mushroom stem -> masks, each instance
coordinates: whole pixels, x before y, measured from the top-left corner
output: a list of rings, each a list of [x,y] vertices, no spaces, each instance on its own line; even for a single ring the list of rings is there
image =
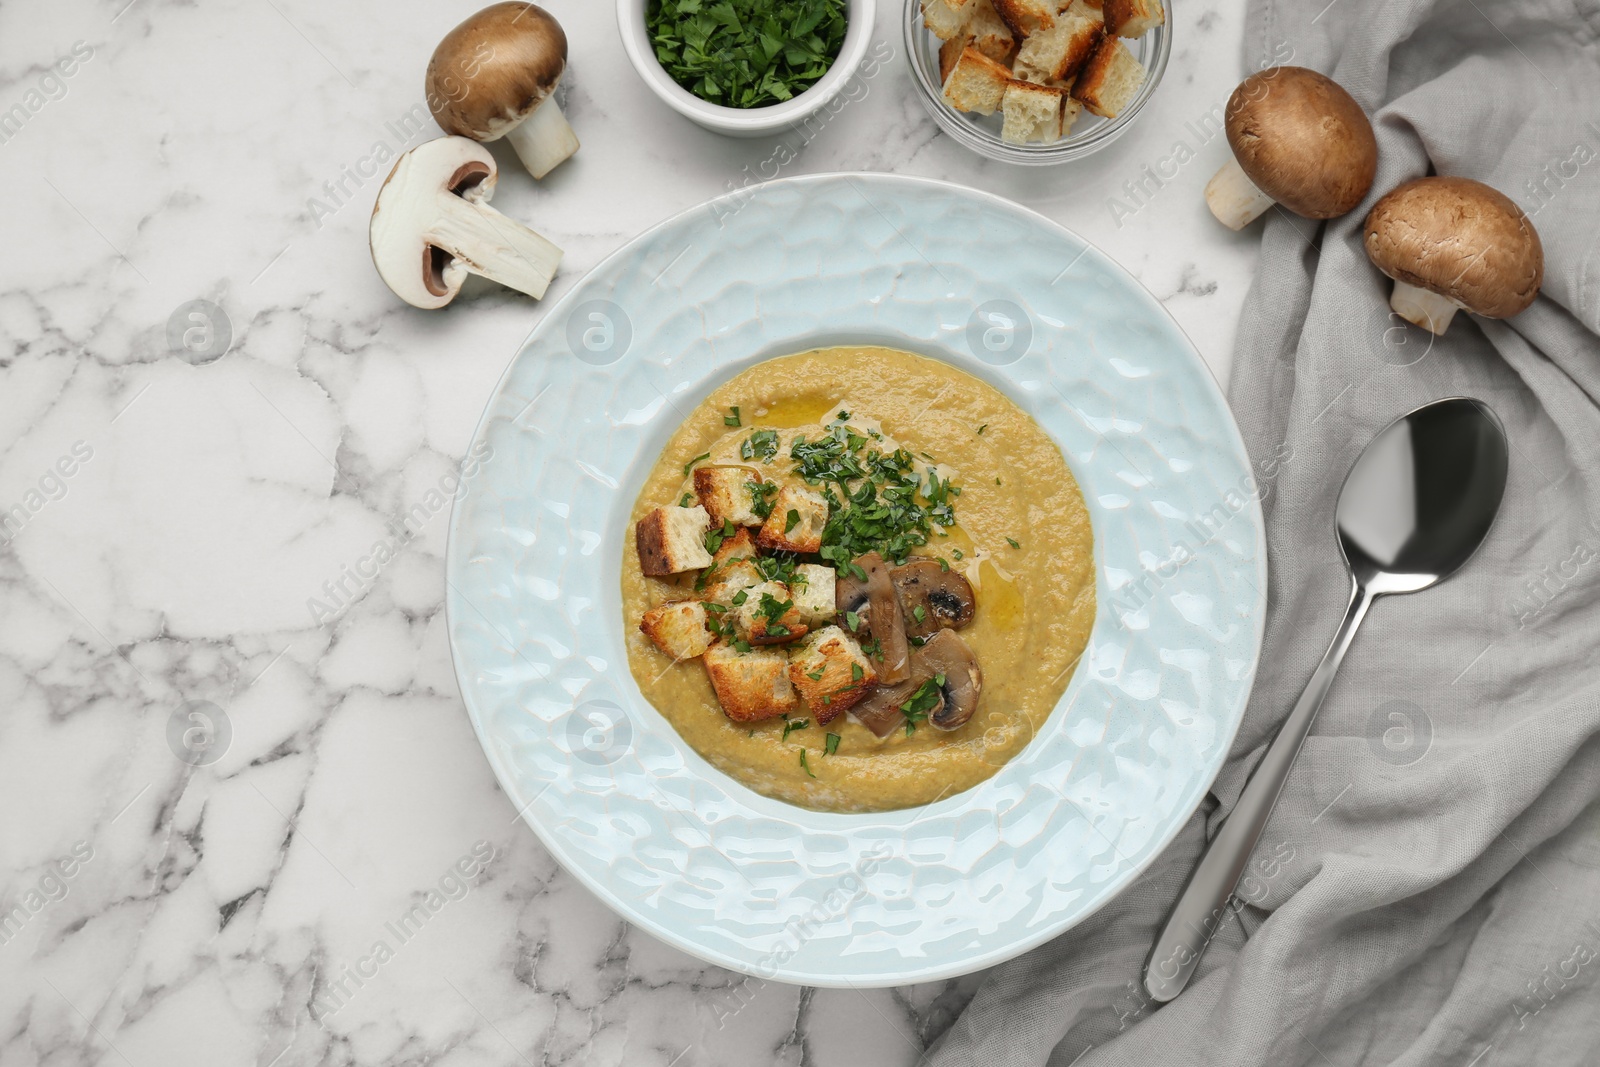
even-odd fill
[[[505,137],[533,177],[541,179],[562,162],[572,156],[581,145],[553,96],[539,106],[520,123],[506,133]]]
[[[453,272],[463,271],[482,276],[536,298],[543,297],[562,257],[562,250],[535,232],[500,213],[470,191],[467,196],[448,194],[438,198],[436,216],[423,233],[425,243],[454,257],[442,270],[447,277]]]
[[[1209,208],[1218,220],[1233,230],[1240,230],[1265,212],[1275,201],[1260,190],[1246,174],[1236,158],[1231,158],[1207,183],[1204,195]]]
[[[1443,335],[1460,306],[1447,297],[1401,281],[1395,281],[1390,303],[1392,310],[1408,322],[1423,328],[1436,335]]]

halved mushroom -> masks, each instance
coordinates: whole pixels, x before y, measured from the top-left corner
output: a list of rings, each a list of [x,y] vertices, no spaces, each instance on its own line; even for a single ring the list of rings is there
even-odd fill
[[[467,138],[449,137],[426,142],[400,156],[379,193],[370,220],[369,239],[374,264],[386,284],[407,303],[426,309],[443,307],[455,297],[469,273],[481,275],[536,298],[543,296],[562,258],[562,251],[545,238],[488,206],[497,181],[497,166],[487,149]]]
[[[983,684],[981,669],[974,654],[964,640],[952,630],[941,630],[917,651],[917,670],[944,680],[940,687],[942,699],[928,714],[929,723],[939,729],[949,731],[965,725],[975,712]]]
[[[1459,308],[1489,318],[1506,318],[1524,311],[1538,295],[1543,275],[1542,243],[1531,221],[1514,201],[1483,183],[1460,177],[1434,176],[1407,181],[1382,197],[1373,207],[1365,223],[1364,244],[1372,263],[1395,282],[1390,302],[1392,310],[1406,320],[1437,335],[1444,332]]]
[[[1358,103],[1337,83],[1314,70],[1286,65],[1262,70],[1241,83],[1230,97],[1225,114],[1225,130],[1234,158],[1216,173],[1205,188],[1205,200],[1216,218],[1234,230],[1241,229],[1276,203],[1306,218],[1325,219],[1343,215],[1362,202],[1376,175],[1377,145],[1370,121]]]
[[[880,738],[885,738],[906,721],[905,707],[930,681],[938,682],[935,704],[924,709],[929,724],[943,731],[955,730],[966,724],[975,712],[983,685],[981,668],[967,643],[952,630],[940,630],[921,647],[912,651],[910,677],[897,685],[880,685],[860,703],[850,710],[850,714]]]
[[[448,133],[486,142],[505,137],[531,174],[540,179],[578,150],[580,143],[553,96],[565,69],[569,44],[556,18],[532,3],[508,2],[494,4],[469,17],[445,36],[430,59],[426,80],[427,102],[437,122]]]
[[[846,612],[859,612],[864,605],[867,610],[867,626],[877,647],[876,661],[880,683],[895,685],[909,677],[909,645],[904,616],[888,566],[878,552],[874,551],[858,557],[851,563],[865,574],[864,580],[844,572],[836,584],[835,599],[840,625],[852,632]]]
[[[959,629],[970,623],[975,613],[976,599],[970,582],[960,573],[945,568],[935,559],[919,559],[893,569],[890,575],[899,596],[908,635],[913,638],[927,637],[943,629]]]

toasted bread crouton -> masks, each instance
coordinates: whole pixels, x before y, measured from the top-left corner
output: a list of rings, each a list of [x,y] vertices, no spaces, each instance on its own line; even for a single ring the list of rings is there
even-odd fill
[[[964,50],[974,44],[973,38],[967,35],[962,34],[943,42],[939,50],[939,70],[941,86],[949,80],[950,75]]]
[[[701,600],[730,606],[733,598],[741,591],[759,584],[764,580],[755,564],[747,559],[734,559],[716,566],[705,575],[706,583],[698,595]]]
[[[1054,26],[1057,5],[1054,0],[993,0],[994,8],[1016,37],[1021,38]]]
[[[796,606],[805,622],[812,627],[834,617],[836,613],[836,572],[832,567],[818,564],[804,564],[795,568],[796,579],[791,589]]]
[[[943,99],[957,110],[988,115],[1000,108],[1005,90],[1011,79],[1011,72],[1007,67],[972,47],[966,47],[943,85]]]
[[[740,527],[732,537],[725,538],[713,554],[713,562],[715,566],[722,566],[734,561],[754,559],[758,553],[754,537],[749,529]]]
[[[971,46],[992,59],[1009,66],[1015,54],[1018,40],[995,9],[991,0],[971,0],[969,7],[971,14],[963,34],[970,39]]]
[[[649,576],[663,576],[711,566],[712,558],[704,543],[704,535],[710,525],[710,519],[704,507],[698,505],[688,508],[674,506],[654,509],[636,525],[636,548],[643,574]]]
[[[947,40],[960,36],[969,17],[973,0],[922,0],[922,9],[925,26],[941,40]]]
[[[663,604],[644,613],[639,626],[661,652],[676,660],[691,659],[702,655],[711,644],[712,634],[707,624],[708,616],[704,604],[696,601],[677,601]]]
[[[807,637],[791,651],[788,669],[789,680],[804,698],[819,725],[825,725],[864,698],[878,679],[870,660],[856,641],[838,626],[828,626]]]
[[[706,508],[712,526],[720,526],[726,521],[738,526],[761,525],[762,519],[753,511],[754,497],[749,485],[763,481],[759,473],[747,467],[731,466],[701,466],[693,471],[693,485],[700,504]]]
[[[752,645],[769,645],[789,642],[803,636],[808,630],[789,587],[781,583],[768,581],[741,590],[732,597],[732,609],[730,616],[739,636]]]
[[[1103,8],[1107,32],[1123,38],[1137,38],[1164,22],[1165,16],[1161,0],[1106,0]]]
[[[1076,73],[1095,51],[1105,32],[1103,19],[1100,11],[1081,0],[1075,0],[1058,15],[1054,26],[1028,37],[1019,50],[1015,66],[1019,78],[1043,84],[1069,77]]]
[[[742,654],[728,644],[715,644],[708,649],[702,660],[719,702],[728,718],[737,722],[751,722],[777,717],[796,709],[798,700],[788,676],[788,658],[782,650],[756,649]]]
[[[1068,97],[1066,90],[1015,80],[1005,91],[1002,108],[1004,119],[1001,139],[1007,143],[1022,144],[1031,142],[1052,143],[1060,139],[1062,128],[1063,101]]]
[[[1108,36],[1102,42],[1095,53],[1082,69],[1071,93],[1091,112],[1105,118],[1115,118],[1135,95],[1144,82],[1146,71],[1120,38]]]
[[[816,553],[821,549],[822,533],[829,516],[828,502],[818,493],[805,486],[785,486],[776,496],[772,511],[758,534],[757,541],[760,546],[770,550],[803,553]]]

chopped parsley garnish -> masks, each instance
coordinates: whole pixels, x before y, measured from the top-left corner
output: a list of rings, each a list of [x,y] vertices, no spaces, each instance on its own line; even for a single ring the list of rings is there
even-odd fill
[[[707,532],[704,538],[704,543],[708,552],[715,553],[720,548],[724,541],[736,536],[737,531],[731,521],[725,519],[721,527]]]
[[[735,606],[742,606],[748,599],[748,595],[747,591],[740,589],[731,599],[731,603]]]
[[[742,426],[740,410],[740,406],[730,406],[729,410],[730,414],[723,417],[724,426],[734,427],[738,427]]]
[[[859,631],[861,624],[861,618],[857,612],[847,610],[845,613],[845,620],[848,627],[852,632]]]
[[[904,702],[899,706],[910,724],[926,720],[928,713],[936,707],[942,698],[942,689],[945,683],[945,675],[939,674],[927,680]]]
[[[820,669],[814,672],[807,672],[807,677],[814,681],[821,681],[825,674],[825,670]]]
[[[949,572],[951,568],[948,560],[943,557],[938,557],[938,561],[942,572]]]
[[[913,549],[929,542],[934,526],[947,527],[955,525],[954,500],[961,490],[929,468],[926,484],[917,471],[917,457],[904,448],[886,452],[873,445],[873,436],[864,436],[835,421],[817,440],[796,437],[789,450],[798,475],[821,490],[831,512],[823,531],[821,555],[844,571],[846,562],[874,549],[896,566],[905,563]]]
[[[795,606],[792,600],[779,601],[769,593],[763,592],[756,608],[756,615],[767,620],[766,632],[769,636],[786,636],[791,632],[789,628],[781,623],[782,618]]]
[[[809,727],[810,723],[808,719],[802,719],[792,720],[786,719],[782,736],[780,740],[786,742],[788,735],[794,731],[804,729]]]
[[[702,460],[709,459],[711,454],[709,452],[696,456],[683,466],[683,473],[686,478],[689,475],[694,466]]]
[[[796,574],[797,559],[791,554],[784,553],[758,557],[752,561],[765,581],[776,581],[788,586],[803,585],[805,580]]]
[[[825,743],[825,754],[830,756],[837,751],[841,739],[840,735],[832,733],[827,733]]]
[[[786,521],[784,531],[786,535],[794,530],[794,528],[800,524],[801,518],[799,512],[794,509],[788,509],[786,516]]]
[[[763,429],[755,432],[741,444],[740,453],[742,458],[746,460],[760,459],[768,461],[777,454],[779,447],[779,436],[777,430]]]
[[[1012,549],[1020,549],[1020,543],[1013,538],[1006,536],[1006,540]]]
[[[680,499],[678,506],[682,508],[689,508],[693,506],[695,498],[693,493],[686,492]]]
[[[859,663],[852,662],[851,666],[852,674],[852,682],[858,682],[862,680],[864,676],[864,671]]]
[[[978,435],[982,435],[985,431],[987,427],[987,424],[983,424],[976,431]]]
[[[954,549],[951,554],[956,561],[961,561],[964,557],[964,552],[959,549]]]
[[[919,624],[925,621],[926,617],[926,610],[920,605],[915,605],[912,612],[915,622]]]
[[[752,651],[752,647],[749,642],[742,639],[737,639],[732,642],[732,647],[738,652],[742,654],[748,654]]]
[[[779,490],[779,486],[773,482],[750,482],[746,484],[750,492],[752,500],[752,511],[758,517],[764,520],[770,515],[774,505],[773,499]]]
[[[656,59],[674,81],[700,98],[719,105],[740,108],[763,107],[791,99],[819,81],[838,57],[847,29],[846,0],[650,0],[644,15]]]
[[[807,763],[807,750],[803,747],[800,751],[799,760],[800,765],[806,772],[809,776],[815,779],[816,775],[812,772]]]

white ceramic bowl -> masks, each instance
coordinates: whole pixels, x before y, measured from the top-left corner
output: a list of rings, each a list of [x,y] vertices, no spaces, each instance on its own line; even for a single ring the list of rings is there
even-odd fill
[[[620,36],[630,62],[646,85],[669,107],[698,124],[719,133],[739,137],[755,137],[779,133],[803,122],[806,118],[825,106],[844,89],[866,54],[876,15],[876,0],[847,0],[847,33],[835,63],[814,86],[790,100],[767,107],[743,109],[711,104],[678,85],[657,61],[646,25],[646,10],[649,0],[616,0]]]

